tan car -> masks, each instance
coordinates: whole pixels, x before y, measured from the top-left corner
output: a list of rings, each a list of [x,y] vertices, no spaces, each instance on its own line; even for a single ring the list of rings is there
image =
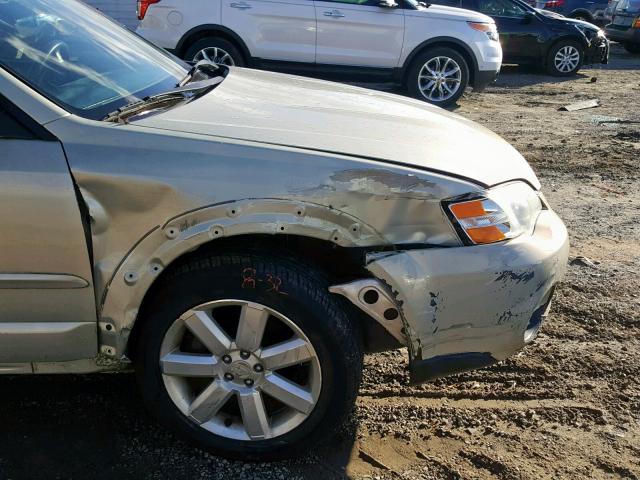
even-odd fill
[[[263,460],[301,453],[336,430],[352,408],[360,382],[363,352],[407,347],[414,383],[501,361],[535,338],[566,264],[568,244],[565,227],[543,198],[538,180],[522,156],[495,134],[458,116],[414,100],[338,84],[204,63],[189,67],[82,4],[71,0],[0,0],[0,370],[4,373],[80,373],[135,368],[146,403],[161,421],[197,445],[228,457]]]

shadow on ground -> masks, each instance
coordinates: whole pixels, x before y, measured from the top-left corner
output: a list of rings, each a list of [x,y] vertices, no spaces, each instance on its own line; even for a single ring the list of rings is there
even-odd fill
[[[293,478],[342,478],[353,447],[355,427],[345,429],[327,445],[305,458],[271,464],[246,464],[226,461],[187,445],[163,429],[145,411],[132,374],[98,374],[74,376],[0,376],[0,389],[3,393],[0,403],[0,478],[14,479],[135,479],[161,478],[184,479],[205,478],[280,478],[289,480]]]

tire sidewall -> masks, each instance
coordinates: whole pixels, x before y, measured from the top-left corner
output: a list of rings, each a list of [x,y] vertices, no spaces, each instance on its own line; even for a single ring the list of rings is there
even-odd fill
[[[455,104],[459,98],[463,95],[469,82],[469,67],[463,56],[456,51],[448,47],[434,47],[426,50],[418,55],[416,59],[412,62],[408,75],[407,87],[410,95],[415,98],[435,105],[444,107]],[[422,93],[419,88],[419,84],[418,75],[424,65],[431,59],[438,56],[446,56],[456,61],[461,69],[461,84],[458,90],[452,97],[445,101],[441,102],[436,102],[428,100]]]
[[[578,12],[571,16],[571,18],[584,21],[591,23],[593,23],[593,18],[588,14],[584,12]]]
[[[187,61],[193,61],[196,54],[205,48],[216,47],[224,50],[231,56],[234,62],[234,66],[242,67],[246,64],[243,56],[239,49],[232,43],[224,38],[216,37],[208,37],[199,40],[192,44],[186,51],[183,58]]]
[[[258,263],[245,262],[237,264],[223,264],[208,270],[192,272],[178,281],[168,283],[156,292],[154,305],[145,314],[146,318],[143,333],[141,357],[136,366],[139,383],[148,406],[161,421],[192,443],[228,457],[252,460],[278,459],[289,456],[309,443],[329,436],[348,414],[355,399],[347,399],[342,408],[333,408],[341,403],[341,385],[349,386],[356,382],[356,393],[360,372],[353,376],[354,361],[362,363],[362,348],[353,337],[353,332],[340,332],[347,317],[340,318],[341,311],[326,307],[309,293],[309,289],[295,281],[289,283],[283,279],[280,293],[266,292],[267,288],[242,288],[243,281],[242,272],[253,268],[257,277],[266,278],[272,268]],[[322,376],[322,388],[316,405],[307,419],[292,431],[273,439],[249,442],[227,439],[207,431],[190,420],[177,408],[166,391],[159,365],[161,343],[167,330],[179,316],[191,308],[206,302],[221,299],[245,300],[265,305],[285,315],[300,328],[311,342],[320,361]],[[351,357],[345,357],[346,350],[354,350]],[[278,274],[287,276],[285,267]]]
[[[576,75],[583,65],[584,59],[584,49],[578,42],[571,40],[563,40],[556,43],[549,51],[547,58],[547,65],[546,65],[548,73],[554,76],[569,76]],[[575,69],[569,72],[560,72],[555,66],[555,57],[558,51],[565,46],[574,46],[578,51],[580,56],[578,64]]]

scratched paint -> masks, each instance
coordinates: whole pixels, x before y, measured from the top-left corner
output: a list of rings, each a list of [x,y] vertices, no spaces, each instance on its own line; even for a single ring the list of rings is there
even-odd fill
[[[532,269],[529,269],[519,272],[507,270],[498,273],[495,282],[501,282],[506,284],[515,282],[516,283],[524,282],[526,283],[533,279],[535,275],[534,271]]]
[[[510,249],[500,245],[404,251],[384,256],[372,255],[367,267],[372,274],[385,280],[397,293],[397,298],[402,301],[402,312],[413,334],[411,350],[418,360],[468,352],[486,352],[499,361],[523,347],[525,331],[533,313],[547,298],[551,288],[564,274],[568,249],[566,232],[554,212],[546,211],[539,217],[540,233],[514,241]],[[545,237],[545,232],[555,229],[560,233],[554,238]]]

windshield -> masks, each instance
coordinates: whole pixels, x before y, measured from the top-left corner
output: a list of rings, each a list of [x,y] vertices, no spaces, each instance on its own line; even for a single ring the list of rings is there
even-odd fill
[[[622,0],[617,3],[616,10],[618,12],[622,12],[626,11],[631,12],[635,12],[640,10],[640,0]]]
[[[187,67],[171,56],[77,0],[0,0],[0,65],[44,95],[71,112],[87,118],[98,119],[127,104],[173,88],[187,74]]]

